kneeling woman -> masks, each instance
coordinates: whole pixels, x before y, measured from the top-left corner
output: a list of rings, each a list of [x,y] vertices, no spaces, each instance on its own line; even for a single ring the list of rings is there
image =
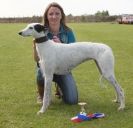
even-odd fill
[[[47,35],[49,39],[53,40],[58,43],[65,43],[70,44],[68,43],[73,43],[75,42],[75,38],[73,33],[71,29],[67,26],[66,27],[65,19],[65,15],[62,7],[58,4],[54,2],[54,3],[49,4],[44,13],[43,19],[44,25],[47,29]],[[68,104],[77,104],[78,102],[78,94],[76,85],[72,75],[72,73],[69,73],[65,75],[58,75],[54,74],[53,80],[57,85],[58,86],[56,90],[57,90],[56,95],[60,95],[59,90],[60,89],[62,93],[62,96],[61,96],[64,102]],[[33,48],[34,54],[34,58],[37,63],[37,83],[38,95],[37,102],[43,103],[42,102],[43,97],[44,93],[44,83],[45,79],[44,79],[39,66],[38,64],[39,58],[37,54],[37,53],[35,45],[35,41],[33,44],[34,44]]]

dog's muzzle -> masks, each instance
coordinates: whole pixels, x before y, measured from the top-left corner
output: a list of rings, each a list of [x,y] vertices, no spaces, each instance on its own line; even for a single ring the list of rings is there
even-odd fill
[[[17,33],[20,35],[22,35],[22,32]]]

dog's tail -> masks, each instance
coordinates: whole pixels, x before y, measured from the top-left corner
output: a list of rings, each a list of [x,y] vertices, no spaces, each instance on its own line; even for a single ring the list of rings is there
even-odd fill
[[[101,75],[99,79],[100,84],[102,88],[107,88],[106,84],[103,82],[105,79],[103,75]]]

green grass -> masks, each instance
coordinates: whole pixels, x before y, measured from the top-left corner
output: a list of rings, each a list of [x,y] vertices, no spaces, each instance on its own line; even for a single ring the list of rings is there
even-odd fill
[[[82,64],[73,70],[73,74],[77,84],[79,95],[79,101],[83,101],[87,102],[86,111],[89,112],[103,112],[106,114],[106,118],[79,123],[81,124],[75,124],[70,121],[71,117],[75,116],[75,114],[79,112],[80,108],[78,105],[72,105],[72,106],[64,104],[61,100],[56,99],[54,96],[54,85],[52,91],[52,103],[49,108],[44,115],[40,116],[35,115],[40,108],[40,106],[36,104],[35,63],[33,59],[32,50],[32,38],[23,38],[18,36],[17,32],[23,28],[27,24],[0,24],[0,128],[132,128],[133,124],[133,86],[132,88],[133,78],[132,80],[133,72],[132,68],[133,66],[133,58],[132,60],[133,52],[133,39],[132,35],[133,31],[133,25],[123,25],[107,23],[82,23],[80,24],[69,24],[75,33],[77,41],[88,41],[103,42],[111,46],[114,52],[116,60],[115,68],[116,76],[119,82],[125,91],[126,101],[126,107],[125,111],[121,112],[117,112],[118,105],[110,101],[114,98],[114,90],[112,86],[105,81],[106,88],[101,88],[99,84],[99,74],[95,64],[91,61]]]

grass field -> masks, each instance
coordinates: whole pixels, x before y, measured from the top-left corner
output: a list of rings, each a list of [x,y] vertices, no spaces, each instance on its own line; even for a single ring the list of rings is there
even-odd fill
[[[77,105],[72,105],[72,106],[64,104],[61,100],[56,99],[54,95],[54,85],[52,88],[52,103],[51,105],[44,115],[40,116],[35,115],[40,108],[40,106],[36,104],[36,92],[35,69],[35,62],[33,61],[32,48],[32,38],[23,38],[18,35],[18,31],[22,29],[26,24],[0,24],[0,128],[132,128],[133,126],[133,68],[133,25],[123,25],[108,23],[83,23],[81,24],[69,24],[75,33],[77,41],[88,41],[103,42],[109,45],[113,49],[115,56],[116,60],[115,67],[116,76],[119,82],[125,91],[126,103],[126,109],[122,112],[118,112],[117,109],[118,105],[112,102],[115,96],[113,87],[105,81],[106,88],[102,88],[99,84],[99,74],[95,64],[91,61],[82,64],[73,70],[73,74],[77,84],[79,95],[79,101],[83,101],[87,102],[86,111],[89,112],[102,112],[106,114],[105,118],[75,124],[70,121],[70,118],[76,115],[80,111],[80,107]]]

